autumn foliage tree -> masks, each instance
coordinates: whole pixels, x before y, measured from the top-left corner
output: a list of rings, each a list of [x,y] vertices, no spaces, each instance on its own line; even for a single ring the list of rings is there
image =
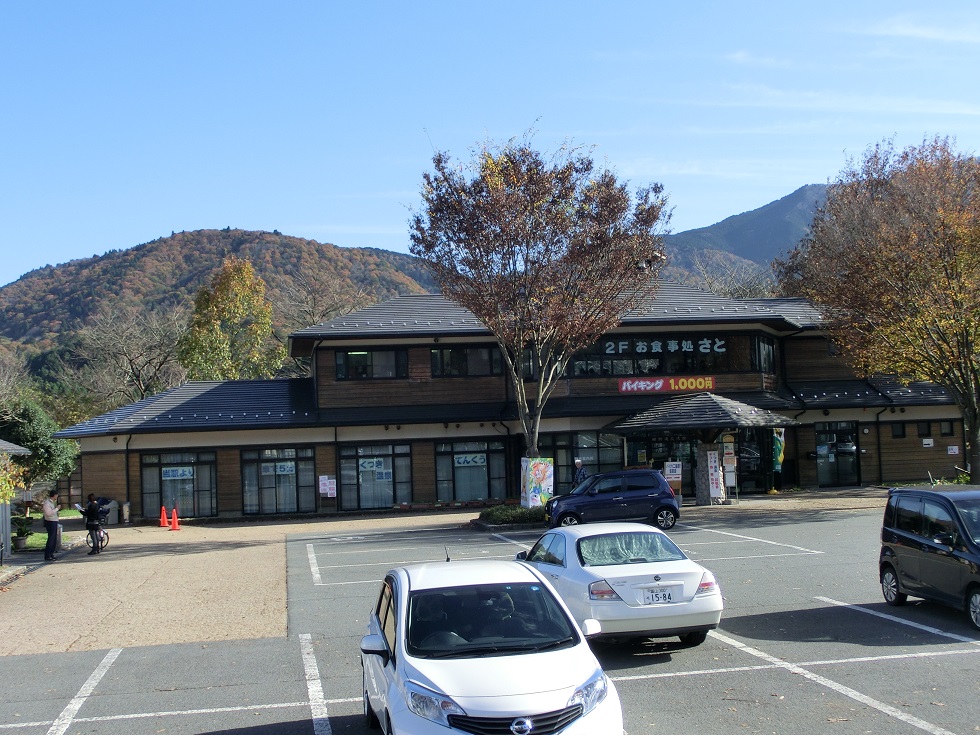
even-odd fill
[[[634,198],[610,170],[597,170],[591,158],[576,149],[563,147],[548,160],[526,142],[510,141],[503,145],[487,143],[476,149],[469,167],[457,167],[445,152],[433,156],[434,171],[423,174],[422,209],[412,215],[410,252],[426,262],[445,296],[470,310],[496,336],[515,394],[529,456],[537,456],[541,412],[575,352],[589,346],[656,290],[657,276],[665,261],[663,239],[670,216],[661,184],[639,189]]]
[[[271,305],[265,297],[265,283],[256,275],[250,261],[231,256],[227,258],[208,286],[203,287],[197,294],[190,327],[181,339],[178,348],[178,356],[189,377],[195,380],[224,380],[266,378],[274,376],[286,356],[284,348],[273,336]]]
[[[980,173],[980,160],[956,151],[948,139],[938,137],[898,152],[889,141],[870,148],[859,163],[852,160],[829,190],[825,206],[817,212],[810,236],[777,267],[785,292],[806,297],[822,308],[829,332],[843,357],[862,375],[889,374],[905,381],[926,380],[943,386],[957,402],[964,421],[971,469],[975,480],[980,463]]]

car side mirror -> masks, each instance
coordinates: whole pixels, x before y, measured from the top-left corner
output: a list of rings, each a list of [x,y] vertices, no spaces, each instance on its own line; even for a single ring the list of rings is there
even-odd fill
[[[381,657],[383,661],[383,665],[387,665],[390,659],[390,654],[383,638],[377,634],[368,634],[362,638],[360,645],[361,652],[368,655],[377,655]]]
[[[598,494],[598,492],[597,488],[593,487],[588,490],[587,494],[591,496],[594,496]]]
[[[522,552],[518,552],[515,556],[515,560],[519,561],[523,561],[527,559],[527,551],[520,551]]]
[[[955,545],[955,536],[953,533],[945,532],[936,535],[933,539],[935,543],[951,547]]]
[[[601,633],[601,625],[599,621],[591,618],[583,620],[581,627],[582,631],[586,638],[591,638]]]

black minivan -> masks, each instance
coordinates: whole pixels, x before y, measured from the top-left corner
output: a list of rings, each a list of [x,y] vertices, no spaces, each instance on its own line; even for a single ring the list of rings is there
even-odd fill
[[[552,497],[546,504],[546,517],[549,527],[572,525],[597,521],[628,520],[654,522],[662,529],[670,529],[680,516],[679,505],[672,489],[659,471],[644,469],[633,469],[609,472],[591,476],[574,488],[570,494]]]
[[[980,629],[980,489],[962,489],[951,486],[940,489],[894,488],[890,489],[882,526],[879,572],[883,595],[888,605],[903,605],[909,595],[937,601],[967,612],[973,627]]]

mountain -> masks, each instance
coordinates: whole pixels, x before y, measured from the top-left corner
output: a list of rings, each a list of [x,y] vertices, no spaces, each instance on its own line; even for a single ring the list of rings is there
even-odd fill
[[[716,224],[667,236],[666,243],[672,266],[683,269],[691,268],[694,257],[717,252],[728,254],[741,260],[767,266],[775,258],[784,256],[807,234],[815,212],[826,200],[827,185],[811,184],[802,187],[787,196],[751,211],[729,217]]]
[[[233,255],[249,260],[271,290],[278,277],[288,278],[291,271],[315,260],[335,278],[353,283],[380,301],[401,294],[430,292],[436,288],[426,268],[413,256],[372,248],[345,248],[281,234],[228,229],[176,233],[126,250],[111,251],[103,255],[37,269],[0,289],[0,338],[44,348],[78,328],[108,300],[147,307],[178,301],[192,302],[198,290],[207,283],[226,256]]]
[[[207,283],[226,255],[249,259],[274,296],[276,282],[317,261],[334,278],[357,286],[378,301],[402,294],[431,292],[438,289],[425,267],[413,256],[374,248],[347,248],[275,233],[229,229],[178,233],[130,248],[34,270],[0,289],[0,341],[45,350],[78,329],[108,301],[151,307],[176,301],[191,303],[199,288]],[[728,218],[714,225],[670,235],[666,239],[669,261],[664,277],[695,285],[700,281],[695,262],[718,272],[764,270],[772,259],[788,252],[805,235],[816,208],[825,200],[826,185],[809,185],[763,207]]]

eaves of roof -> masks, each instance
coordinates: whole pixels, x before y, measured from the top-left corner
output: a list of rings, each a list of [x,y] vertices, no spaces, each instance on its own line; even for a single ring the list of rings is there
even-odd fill
[[[805,408],[848,408],[953,405],[955,401],[946,390],[936,384],[920,382],[904,385],[891,377],[879,377],[866,380],[857,379],[849,380],[795,382],[787,386]]]

